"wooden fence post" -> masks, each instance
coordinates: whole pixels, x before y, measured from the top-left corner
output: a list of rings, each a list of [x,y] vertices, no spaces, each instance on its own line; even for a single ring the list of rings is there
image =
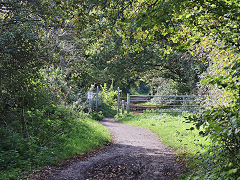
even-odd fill
[[[125,102],[126,101],[122,100],[122,114],[124,114],[124,110]]]
[[[98,112],[98,98],[99,90],[99,86],[97,86],[96,97],[96,112]]]
[[[127,97],[127,104],[126,109],[128,114],[130,111],[130,94],[128,92]]]
[[[119,114],[120,104],[120,90],[118,86],[118,90],[117,101],[117,114]]]

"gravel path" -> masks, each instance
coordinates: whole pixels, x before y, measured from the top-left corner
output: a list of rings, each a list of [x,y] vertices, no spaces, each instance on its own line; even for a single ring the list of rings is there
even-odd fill
[[[113,136],[113,145],[100,151],[97,153],[88,157],[71,163],[63,169],[56,171],[51,177],[45,178],[49,180],[83,180],[87,179],[91,180],[94,179],[98,180],[111,179],[123,179],[121,180],[130,179],[142,179],[146,180],[151,179],[163,180],[172,179],[178,179],[179,174],[183,171],[184,167],[176,161],[176,157],[172,150],[159,141],[157,135],[143,128],[135,126],[123,124],[116,121],[112,118],[105,118],[100,122],[111,131]]]

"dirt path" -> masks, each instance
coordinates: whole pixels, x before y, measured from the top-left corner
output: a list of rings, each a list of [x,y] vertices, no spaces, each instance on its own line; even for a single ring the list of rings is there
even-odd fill
[[[114,142],[112,146],[93,155],[85,159],[73,162],[64,169],[57,171],[52,177],[46,178],[49,180],[65,180],[63,179],[72,180],[97,179],[101,180],[106,179],[142,179],[146,180],[151,179],[163,180],[172,179],[177,179],[183,168],[183,166],[176,161],[176,158],[172,150],[161,143],[155,134],[143,128],[135,126],[123,124],[115,121],[111,118],[104,118],[101,123],[109,129],[112,133]]]

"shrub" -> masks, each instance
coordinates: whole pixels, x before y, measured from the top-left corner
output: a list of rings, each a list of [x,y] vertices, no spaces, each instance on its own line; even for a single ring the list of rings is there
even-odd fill
[[[100,89],[99,96],[98,109],[100,113],[100,115],[98,115],[95,113],[93,113],[93,116],[98,119],[102,117],[101,116],[105,117],[108,116],[114,116],[116,113],[115,106],[116,108],[117,100],[117,95],[118,91],[113,89],[113,85],[112,83],[109,89],[108,89],[107,85],[105,82],[103,86],[101,86],[101,91]],[[97,117],[98,116],[100,117]]]
[[[213,109],[205,111],[201,115],[189,117],[191,121],[195,122],[196,127],[199,128],[204,125],[206,131],[200,133],[204,136],[210,136],[213,142],[213,147],[209,150],[207,155],[203,153],[199,158],[203,160],[203,164],[204,168],[201,168],[199,173],[201,178],[202,176],[206,179],[210,179],[214,177],[220,179],[224,179],[228,177],[230,179],[237,179],[240,175],[240,133],[239,126],[240,128],[239,111],[240,105],[235,107],[231,107]]]
[[[25,174],[34,169],[57,162],[58,159],[67,158],[77,153],[77,154],[86,152],[103,144],[110,141],[110,133],[103,126],[92,120],[90,115],[81,112],[77,113],[70,108],[65,106],[58,106],[51,104],[40,109],[34,109],[26,111],[25,118],[26,125],[25,128],[25,132],[22,134],[13,124],[10,126],[0,128],[0,136],[1,140],[0,145],[0,179],[4,179],[20,177]]]
[[[17,128],[13,124],[10,126],[0,128],[0,138],[2,139],[0,147],[1,154],[0,157],[0,170],[16,169],[17,168],[23,169],[26,168],[26,169],[34,167],[33,163],[39,165],[51,161],[54,156],[56,156],[57,150],[55,149],[60,149],[61,145],[64,141],[64,136],[70,132],[74,126],[75,120],[74,122],[71,110],[64,107],[52,105],[48,105],[41,110],[36,109],[32,110],[28,110],[25,115],[25,125],[23,134]]]
[[[224,75],[217,75],[205,81],[211,84],[216,85],[220,88],[233,94],[231,97],[231,103],[226,103],[224,107],[224,105],[215,107],[211,107],[204,111],[200,114],[189,117],[189,120],[195,123],[196,128],[205,127],[205,131],[200,133],[204,136],[210,136],[213,142],[213,146],[209,153],[210,155],[206,156],[205,154],[200,157],[207,166],[207,169],[204,165],[200,170],[199,176],[205,179],[237,179],[240,175],[240,118],[239,114],[240,104],[240,98],[239,96],[240,88],[239,84],[240,64],[238,60],[229,66],[225,66],[228,70],[229,73]]]
[[[102,91],[101,89],[100,94],[100,96],[104,104],[106,104],[106,105],[111,107],[116,104],[116,97],[118,92],[116,92],[118,91],[113,89],[113,85],[112,83],[110,87],[108,90],[107,85],[105,82],[103,86],[101,86]]]
[[[99,113],[95,112],[92,112],[91,115],[92,119],[97,120],[98,120],[98,121],[103,119],[104,115],[103,115],[102,111],[97,112]]]

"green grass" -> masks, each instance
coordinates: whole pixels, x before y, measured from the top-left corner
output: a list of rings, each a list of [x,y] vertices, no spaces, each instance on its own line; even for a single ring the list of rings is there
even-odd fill
[[[108,142],[112,141],[111,140],[111,135],[109,131],[106,128],[96,121],[86,117],[86,118],[78,120],[78,125],[75,129],[74,131],[70,132],[70,133],[67,138],[67,143],[65,144],[63,153],[59,154],[59,157],[62,159],[68,158],[76,154],[83,154],[87,152],[91,151],[102,146]]]
[[[76,119],[71,120],[71,131],[63,134],[59,141],[54,141],[50,143],[56,145],[40,148],[34,149],[34,146],[22,147],[26,151],[19,153],[13,152],[14,157],[11,157],[11,151],[1,151],[1,153],[7,153],[9,157],[14,158],[14,160],[10,160],[7,168],[2,168],[0,171],[0,179],[19,179],[37,169],[40,169],[46,165],[57,164],[61,161],[72,157],[76,155],[81,155],[87,152],[93,151],[101,147],[106,143],[111,141],[111,134],[106,128],[96,121],[92,119],[89,115],[83,113],[79,113]],[[16,163],[19,165],[14,165]]]
[[[184,122],[187,120],[181,115],[176,115],[176,116],[164,113],[163,114],[149,113],[135,115],[134,114],[117,116],[117,120],[118,120],[124,123],[135,125],[147,128],[156,133],[162,141],[169,146],[175,148],[177,151],[182,152],[195,153],[200,152],[204,152],[210,144],[210,141],[203,137],[199,136],[199,131],[195,129],[193,130],[186,130],[192,128],[193,124]]]
[[[182,114],[177,114],[173,115],[165,113],[144,113],[142,114],[132,114],[116,115],[116,119],[121,122],[146,128],[157,134],[160,140],[165,144],[175,149],[176,153],[186,162],[188,170],[190,171],[198,166],[196,165],[200,162],[196,158],[198,153],[202,153],[209,149],[211,144],[210,140],[203,137],[199,135],[199,130],[196,129],[192,130],[186,130],[195,127],[190,123],[186,123],[186,120]],[[183,175],[183,178],[187,176],[188,175]]]

